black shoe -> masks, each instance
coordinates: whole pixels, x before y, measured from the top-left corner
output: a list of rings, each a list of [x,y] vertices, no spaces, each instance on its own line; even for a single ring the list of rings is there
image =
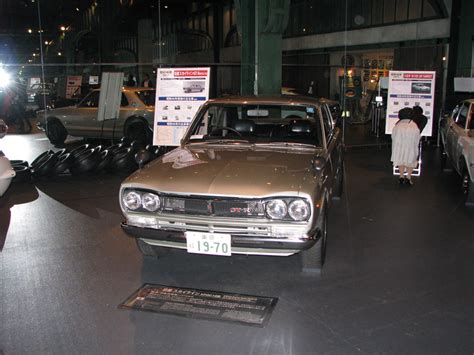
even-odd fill
[[[399,184],[401,185],[405,184],[405,178],[401,177],[399,179]]]
[[[405,182],[404,183],[409,186],[413,186],[413,183],[411,179],[405,178]]]

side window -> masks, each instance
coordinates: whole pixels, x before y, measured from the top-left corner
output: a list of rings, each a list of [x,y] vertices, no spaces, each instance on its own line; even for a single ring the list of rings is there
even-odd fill
[[[324,105],[320,107],[324,125],[325,130],[325,134],[327,138],[331,135],[333,128],[333,123],[331,115],[326,105]]]
[[[462,128],[466,128],[467,117],[469,112],[469,105],[467,104],[463,104],[460,109],[459,112],[458,116],[456,118],[456,124]]]
[[[99,100],[100,92],[98,91],[94,91],[92,92],[84,98],[78,106],[80,107],[91,108],[97,108],[99,104]]]
[[[120,106],[123,107],[128,106],[129,104],[128,100],[124,93],[122,93],[121,96],[121,102]]]

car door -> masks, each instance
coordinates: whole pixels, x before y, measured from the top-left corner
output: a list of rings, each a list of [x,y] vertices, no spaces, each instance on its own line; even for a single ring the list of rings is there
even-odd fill
[[[330,178],[330,187],[333,187],[338,173],[341,166],[342,158],[342,151],[340,141],[341,137],[340,133],[340,129],[335,127],[335,122],[331,114],[329,107],[324,103],[320,108],[321,112],[321,116],[323,120],[326,143],[329,161],[331,167]]]
[[[97,121],[97,116],[100,92],[101,91],[92,91],[75,107],[70,109],[62,120],[66,128],[71,135],[82,136],[90,136],[91,124],[92,122]]]
[[[447,137],[447,152],[453,165],[458,172],[460,168],[459,165],[459,159],[462,153],[462,147],[459,143],[459,138],[467,135],[466,127],[470,110],[470,105],[468,102],[464,102],[460,107],[458,112],[451,123],[448,129],[446,137]]]

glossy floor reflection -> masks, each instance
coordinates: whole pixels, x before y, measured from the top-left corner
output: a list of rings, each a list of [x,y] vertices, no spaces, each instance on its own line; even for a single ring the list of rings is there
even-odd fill
[[[436,148],[427,148],[424,152],[424,171],[412,188],[400,187],[391,173],[388,149],[352,150],[346,156],[345,197],[333,203],[330,214],[327,264],[321,277],[301,274],[301,257],[213,257],[174,252],[162,259],[142,259],[133,242],[120,229],[121,214],[118,204],[118,190],[122,177],[106,175],[90,176],[86,178],[69,177],[13,186],[0,201],[0,288],[0,353],[59,353],[128,354],[139,353],[186,354],[471,354],[474,348],[474,209],[463,207],[459,177],[440,171]],[[274,297],[280,298],[267,326],[263,328],[117,309],[118,305],[143,283],[150,283]],[[0,148],[13,159],[32,159],[44,150],[52,148],[40,132],[34,135],[10,136],[0,142]]]

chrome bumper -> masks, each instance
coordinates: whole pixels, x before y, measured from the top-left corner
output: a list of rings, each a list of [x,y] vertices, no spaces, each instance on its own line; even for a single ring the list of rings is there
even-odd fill
[[[288,256],[305,250],[313,246],[316,241],[316,237],[294,239],[284,238],[276,238],[268,236],[251,236],[247,235],[231,234],[231,238],[232,254],[261,255]],[[187,249],[185,231],[158,229],[131,226],[124,221],[121,226],[124,231],[131,237],[138,238],[151,245],[179,249]]]

